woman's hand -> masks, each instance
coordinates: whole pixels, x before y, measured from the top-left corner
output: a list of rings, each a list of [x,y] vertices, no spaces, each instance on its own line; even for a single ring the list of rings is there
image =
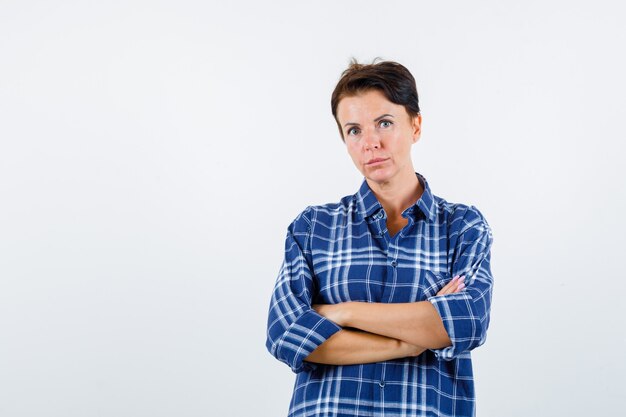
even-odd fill
[[[345,315],[347,312],[349,302],[343,302],[345,303],[333,304],[318,304],[311,306],[315,311],[322,316],[332,321],[338,325],[344,327],[346,318]]]
[[[436,294],[437,296],[441,295],[445,295],[459,292],[465,288],[465,284],[464,282],[465,276],[459,276],[457,275],[446,285]]]

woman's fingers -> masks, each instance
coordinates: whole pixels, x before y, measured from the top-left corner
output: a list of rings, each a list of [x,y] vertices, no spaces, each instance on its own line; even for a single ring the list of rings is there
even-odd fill
[[[454,276],[451,281],[442,288],[441,289],[437,294],[438,295],[444,295],[449,293],[450,288],[451,288],[456,285],[458,285],[456,283],[459,277],[458,276]]]
[[[444,295],[458,292],[465,288],[465,284],[464,282],[465,276],[456,276],[436,294],[438,295]]]
[[[459,282],[460,277],[456,276],[438,292],[438,295],[444,295],[449,294],[455,292],[456,289],[459,284]]]

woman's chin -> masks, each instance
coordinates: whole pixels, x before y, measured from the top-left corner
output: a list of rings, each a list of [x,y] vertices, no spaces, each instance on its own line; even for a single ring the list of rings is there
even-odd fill
[[[385,183],[390,180],[392,176],[390,170],[386,169],[376,169],[372,170],[366,170],[363,175],[369,180],[378,183]]]

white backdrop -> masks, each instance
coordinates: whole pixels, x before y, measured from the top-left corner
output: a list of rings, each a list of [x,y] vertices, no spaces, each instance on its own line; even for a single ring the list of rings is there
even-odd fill
[[[495,283],[491,325],[487,343],[474,352],[479,417],[618,415],[626,370],[624,244],[626,199],[623,140],[626,105],[624,8],[619,1],[432,2],[366,1],[279,2],[135,1],[0,1],[0,417],[286,416],[294,375],[265,351],[265,321],[271,291],[281,261],[286,227],[306,205],[331,202],[356,191],[361,181],[336,131],[329,104],[331,91],[352,56],[366,62],[377,56],[402,62],[416,76],[424,120],[422,139],[414,149],[415,164],[438,196],[478,206],[494,231],[493,264]]]

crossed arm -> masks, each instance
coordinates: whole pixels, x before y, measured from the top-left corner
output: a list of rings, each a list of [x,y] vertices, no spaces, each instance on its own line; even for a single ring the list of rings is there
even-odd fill
[[[343,328],[318,346],[305,360],[309,362],[337,365],[362,364],[419,355],[427,349],[441,348],[452,344],[437,311],[429,301],[392,304],[382,303],[349,302],[331,305],[314,305],[313,308],[321,315],[336,323]],[[436,294],[442,295],[460,292],[464,287],[464,277],[455,277]]]

